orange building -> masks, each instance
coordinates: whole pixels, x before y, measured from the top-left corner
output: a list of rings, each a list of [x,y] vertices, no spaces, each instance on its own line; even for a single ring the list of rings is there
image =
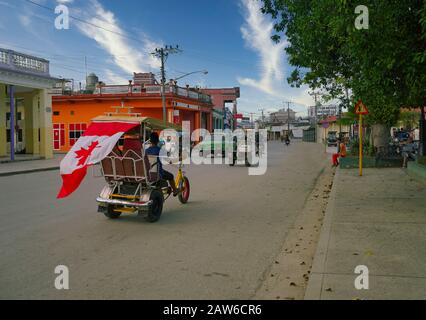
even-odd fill
[[[88,126],[92,118],[106,113],[115,111],[113,107],[123,106],[128,107],[133,107],[132,112],[145,116],[163,119],[162,101],[160,91],[160,85],[156,84],[149,85],[143,84],[131,84],[123,86],[98,86],[92,94],[74,94],[53,96],[52,100],[53,118],[53,145],[56,152],[67,152]],[[202,128],[212,131],[212,112],[213,106],[210,96],[196,90],[178,87],[173,82],[166,86],[166,100],[167,118],[169,122],[181,124],[183,120],[191,123],[191,131]]]

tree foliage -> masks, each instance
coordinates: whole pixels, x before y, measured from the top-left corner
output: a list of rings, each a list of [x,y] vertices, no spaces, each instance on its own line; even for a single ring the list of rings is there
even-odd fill
[[[263,0],[262,12],[271,15],[275,22],[276,35],[272,36],[275,41],[281,41],[283,35],[289,44],[286,49],[290,64],[295,67],[288,81],[292,86],[308,85],[313,89],[320,89],[328,93],[329,97],[343,100],[346,88],[350,89],[354,100],[361,98],[372,113],[366,118],[369,123],[391,126],[397,121],[401,106],[420,106],[426,104],[426,1],[420,0],[366,0],[361,3],[369,9],[369,28],[361,30],[355,29],[355,20],[358,16],[354,10],[360,3],[352,0]]]

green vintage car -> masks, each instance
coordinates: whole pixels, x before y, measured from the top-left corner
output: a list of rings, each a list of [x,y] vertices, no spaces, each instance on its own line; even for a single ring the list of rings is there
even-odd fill
[[[225,134],[213,134],[215,135],[211,135],[210,139],[206,139],[199,143],[200,156],[205,156],[210,155],[214,156],[221,155],[225,158],[226,150],[227,145],[232,151],[233,149],[233,142],[231,141],[226,141],[225,136]]]

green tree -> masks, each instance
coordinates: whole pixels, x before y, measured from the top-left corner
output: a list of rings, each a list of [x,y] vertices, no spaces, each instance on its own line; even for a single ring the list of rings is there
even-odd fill
[[[365,121],[372,125],[377,137],[374,144],[379,146],[387,140],[385,128],[394,125],[398,119],[400,108],[404,106],[418,106],[425,105],[426,90],[426,3],[422,0],[366,0],[362,2],[369,8],[369,28],[365,30],[357,30],[354,23],[356,18],[355,9],[360,3],[353,0],[263,0],[262,12],[273,17],[277,34],[272,37],[277,42],[284,35],[289,44],[286,50],[294,69],[288,80],[291,85],[296,86],[307,84],[313,89],[319,88],[328,93],[330,99],[339,99],[344,100],[346,87],[352,91],[352,106],[360,97],[368,107],[371,113]]]

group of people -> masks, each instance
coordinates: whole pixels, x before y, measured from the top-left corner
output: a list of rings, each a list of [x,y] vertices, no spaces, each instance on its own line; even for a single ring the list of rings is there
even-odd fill
[[[420,131],[418,127],[415,128],[410,130],[407,130],[403,128],[393,128],[392,131],[392,136],[394,140],[394,142],[399,142],[397,143],[405,142],[409,140],[413,142],[418,142],[420,139]]]
[[[394,129],[392,133],[393,140],[398,142],[401,147],[401,153],[403,157],[403,167],[406,168],[409,160],[415,160],[415,156],[417,152],[418,148],[419,134],[419,129],[417,128],[408,131],[401,128],[396,130]],[[347,151],[346,146],[343,140],[340,137],[338,140],[338,152],[332,155],[332,163],[333,167],[337,167],[339,164],[339,158],[345,158],[347,155]]]
[[[397,143],[400,148],[403,159],[403,168],[406,168],[408,164],[408,161],[412,161],[415,160],[415,157],[418,150],[418,146],[420,138],[420,132],[419,128],[415,128],[411,130],[406,130],[403,128],[399,128],[397,129],[393,128],[392,135],[394,143]]]

